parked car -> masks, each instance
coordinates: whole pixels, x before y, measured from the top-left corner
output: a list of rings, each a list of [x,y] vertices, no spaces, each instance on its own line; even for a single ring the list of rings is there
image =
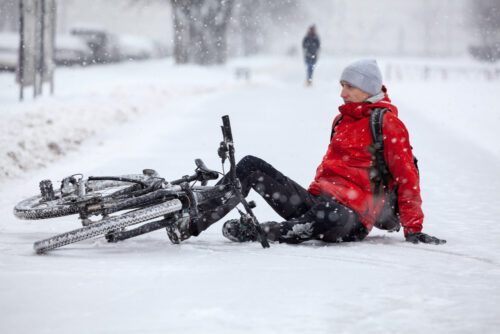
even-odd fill
[[[139,35],[133,35],[126,34],[118,36],[118,44],[120,56],[121,60],[141,60],[154,58],[157,56],[157,52],[155,44],[153,40]]]
[[[54,62],[58,66],[66,66],[79,65],[84,66],[99,63],[112,63],[127,60],[138,60],[164,57],[168,55],[168,47],[161,43],[152,39],[146,37],[135,35],[118,35],[110,33],[101,28],[89,27],[81,27],[72,29],[70,34],[57,34],[55,42]],[[18,60],[19,36],[19,32],[2,32],[0,35],[0,71],[16,71]]]
[[[92,60],[92,53],[90,49],[84,41],[76,37],[70,35],[58,34],[56,37],[55,45],[54,60],[55,64],[59,66],[84,65],[89,64]],[[19,42],[19,32],[2,32],[0,35],[0,71],[16,71],[19,55],[18,56]]]
[[[0,71],[8,71],[13,72],[16,70],[18,59],[19,37],[19,33],[7,32],[0,32]]]
[[[92,63],[105,63],[116,62],[121,59],[119,50],[118,39],[115,35],[108,32],[103,29],[92,27],[80,27],[71,29],[71,34],[80,38],[85,41],[92,53]]]
[[[56,47],[54,56],[54,60],[57,66],[67,66],[80,65],[85,66],[91,63],[93,56],[92,51],[85,41],[80,38],[67,34],[58,34],[56,37]]]

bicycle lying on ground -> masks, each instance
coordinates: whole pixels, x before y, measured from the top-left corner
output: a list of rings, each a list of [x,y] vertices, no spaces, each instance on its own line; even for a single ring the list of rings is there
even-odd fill
[[[219,145],[218,153],[224,166],[225,160],[229,160],[228,182],[212,186],[207,186],[208,180],[216,180],[220,173],[207,168],[201,159],[194,160],[196,165],[195,174],[168,182],[152,169],[145,169],[142,174],[136,174],[120,176],[96,177],[85,178],[80,173],[62,179],[59,190],[54,190],[53,183],[49,180],[40,181],[40,194],[20,202],[14,207],[14,214],[20,219],[43,219],[78,214],[83,227],[33,243],[35,251],[40,254],[59,247],[98,236],[104,235],[108,242],[117,242],[160,229],[165,228],[172,243],[179,243],[181,238],[176,227],[180,219],[185,221],[194,220],[202,214],[203,204],[213,199],[228,198],[235,195],[247,213],[239,211],[246,223],[255,225],[258,232],[258,239],[264,248],[270,247],[265,235],[252,211],[254,204],[246,201],[241,192],[241,185],[236,175],[236,167],[233,140],[229,117],[222,116],[223,141]],[[91,220],[95,215],[98,220]],[[201,186],[195,183],[201,181]]]

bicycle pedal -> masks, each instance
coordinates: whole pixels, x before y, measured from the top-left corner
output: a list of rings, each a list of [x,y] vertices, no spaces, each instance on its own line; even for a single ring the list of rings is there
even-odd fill
[[[182,241],[188,239],[191,235],[189,230],[190,218],[188,217],[183,217],[174,221],[167,225],[166,224],[166,229],[167,235],[170,240],[173,244],[178,244]]]
[[[180,239],[180,236],[178,230],[175,225],[175,223],[172,223],[168,225],[167,224],[166,229],[167,235],[170,241],[174,244],[179,244],[180,242],[179,237]]]

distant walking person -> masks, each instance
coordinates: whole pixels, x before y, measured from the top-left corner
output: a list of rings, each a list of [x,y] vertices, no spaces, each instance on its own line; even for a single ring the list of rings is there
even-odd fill
[[[313,74],[316,62],[317,62],[318,54],[320,47],[320,41],[316,31],[315,25],[309,26],[309,28],[307,33],[302,42],[302,46],[304,54],[304,58],[307,68],[307,72],[306,85],[311,85],[312,83]]]

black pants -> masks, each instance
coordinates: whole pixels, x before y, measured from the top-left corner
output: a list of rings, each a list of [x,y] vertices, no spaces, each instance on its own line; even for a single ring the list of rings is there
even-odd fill
[[[236,165],[236,173],[242,185],[242,191],[245,198],[252,188],[262,196],[269,205],[285,220],[279,224],[279,242],[298,243],[309,240],[322,240],[328,242],[353,241],[362,240],[368,233],[359,220],[357,214],[331,197],[315,196],[292,180],[287,177],[263,160],[253,156],[246,156]],[[216,202],[211,203],[210,207],[204,208],[202,216],[192,228],[192,234],[197,235],[224,216],[238,204],[238,198],[231,198],[226,203]],[[226,176],[220,180],[218,184],[222,184],[227,181]]]

